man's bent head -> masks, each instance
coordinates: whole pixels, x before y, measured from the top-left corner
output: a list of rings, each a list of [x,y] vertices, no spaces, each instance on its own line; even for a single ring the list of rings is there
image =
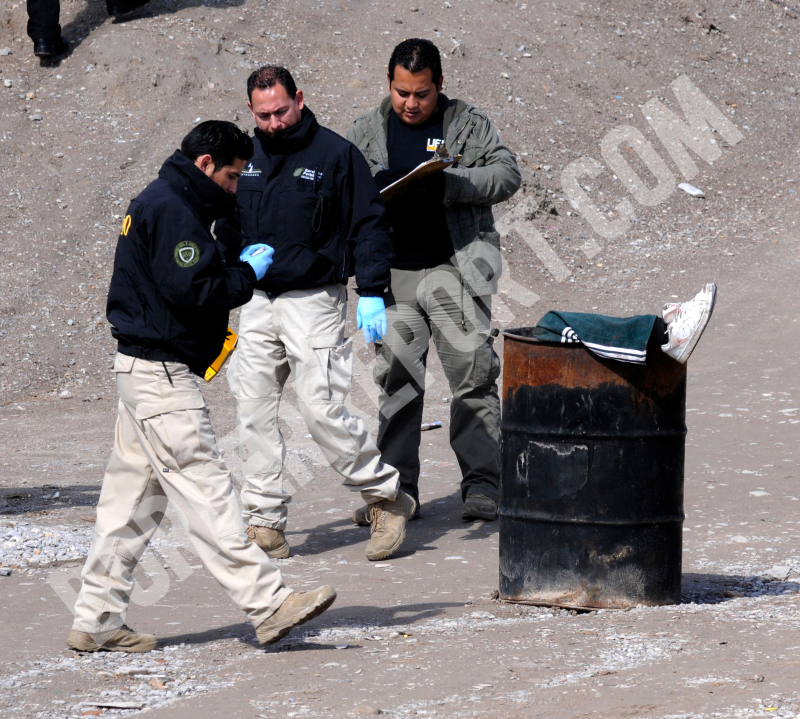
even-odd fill
[[[264,66],[253,72],[247,81],[248,106],[259,130],[270,136],[295,125],[300,122],[304,103],[303,92],[298,90],[290,72],[285,68],[277,66]]]
[[[189,159],[208,177],[224,190],[232,194],[236,192],[238,180],[247,161],[252,157],[254,150],[251,138],[232,122],[211,120],[199,124],[188,133],[181,143],[180,152]]]
[[[438,107],[438,96],[443,86],[442,70],[440,53],[435,45],[428,40],[412,38],[404,41],[395,47],[390,58],[388,69],[388,83],[393,110],[402,121],[410,125],[418,125],[429,119]]]

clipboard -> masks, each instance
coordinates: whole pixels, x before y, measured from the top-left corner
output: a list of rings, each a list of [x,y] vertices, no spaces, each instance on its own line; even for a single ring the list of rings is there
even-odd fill
[[[450,156],[444,145],[440,145],[435,155],[430,159],[419,165],[406,175],[383,189],[380,194],[385,203],[405,193],[412,184],[428,176],[444,170],[462,159],[462,155]]]

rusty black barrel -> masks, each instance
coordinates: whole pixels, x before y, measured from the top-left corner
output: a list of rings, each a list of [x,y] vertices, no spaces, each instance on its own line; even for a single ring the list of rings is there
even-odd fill
[[[502,474],[500,496],[500,598],[525,603],[592,608],[619,608],[676,603],[680,600],[683,505],[686,369],[652,344],[648,349],[646,366],[600,359],[580,345],[545,344],[532,340],[530,328],[505,330],[502,429]]]

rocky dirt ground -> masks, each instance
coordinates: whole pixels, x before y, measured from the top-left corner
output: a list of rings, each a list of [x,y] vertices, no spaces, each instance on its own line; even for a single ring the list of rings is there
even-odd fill
[[[25,3],[2,0],[0,24],[0,451],[0,717],[67,717],[106,714],[195,717],[412,715],[446,717],[800,717],[800,498],[795,451],[800,422],[797,264],[798,68],[800,9],[790,4],[757,1],[525,3],[471,0],[388,2],[155,0],[120,23],[107,19],[102,3],[65,0],[61,20],[73,51],[61,61],[39,63],[25,34]],[[170,520],[144,561],[129,623],[158,634],[163,648],[148,656],[74,655],[64,645],[77,572],[88,547],[97,497],[112,439],[116,397],[109,370],[114,347],[104,316],[104,301],[118,228],[128,202],[150,179],[196,119],[229,118],[249,128],[243,85],[251,69],[266,61],[290,66],[319,118],[339,132],[383,96],[385,65],[392,46],[409,35],[429,37],[445,52],[445,92],[473,101],[490,114],[522,166],[526,185],[496,217],[525,201],[524,220],[545,238],[549,253],[515,230],[503,238],[509,283],[495,307],[498,328],[532,324],[549,308],[626,313],[655,312],[664,300],[689,297],[711,279],[720,285],[718,309],[689,369],[683,600],[679,606],[585,613],[504,604],[493,599],[498,573],[498,524],[461,524],[457,466],[442,430],[424,434],[423,513],[396,559],[371,565],[362,555],[368,535],[348,522],[359,498],[346,492],[309,441],[289,391],[282,418],[290,449],[288,472],[296,487],[289,533],[296,554],[281,563],[293,587],[332,583],[340,595],[332,610],[266,652],[256,647],[252,631],[193,556]],[[670,86],[685,74],[744,135],[735,145],[718,138],[722,156],[710,165],[696,157],[702,200],[675,188],[656,206],[636,205],[630,230],[612,239],[602,236],[565,200],[562,169],[578,157],[599,158],[607,133],[626,124],[642,131],[679,182],[684,178],[648,125],[642,106],[654,97],[683,117]],[[234,407],[223,378],[207,387],[215,425],[235,473]],[[351,326],[358,349],[351,406],[374,423],[376,411],[369,350]],[[628,193],[609,170],[582,184],[606,217]],[[426,419],[447,423],[449,392],[436,359],[432,360]],[[628,146],[630,163],[653,185]]]

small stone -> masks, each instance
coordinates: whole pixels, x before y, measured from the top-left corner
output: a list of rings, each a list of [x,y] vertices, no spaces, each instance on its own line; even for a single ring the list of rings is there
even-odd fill
[[[60,392],[59,397],[63,399],[68,399],[73,397],[73,396],[69,390],[62,390],[64,391]]]
[[[40,110],[35,110],[31,117],[32,122],[33,121],[41,121],[43,120],[43,116]]]
[[[369,715],[379,715],[383,713],[381,709],[373,706],[364,705],[357,707],[352,712],[356,714]]]
[[[783,581],[787,579],[791,572],[791,567],[782,565],[774,565],[767,573],[767,575],[776,579],[780,581]]]
[[[0,576],[9,576],[12,574],[12,570],[9,568],[0,568]]]
[[[65,156],[63,152],[58,152],[53,156],[56,158],[62,158]]]
[[[11,79],[4,79],[3,82],[4,87],[9,88],[13,87],[13,83]]]
[[[11,54],[11,49],[8,47],[2,47],[4,48],[0,48],[0,56],[7,56]]]
[[[234,47],[234,51],[239,54],[246,54],[246,49],[241,47]]]

